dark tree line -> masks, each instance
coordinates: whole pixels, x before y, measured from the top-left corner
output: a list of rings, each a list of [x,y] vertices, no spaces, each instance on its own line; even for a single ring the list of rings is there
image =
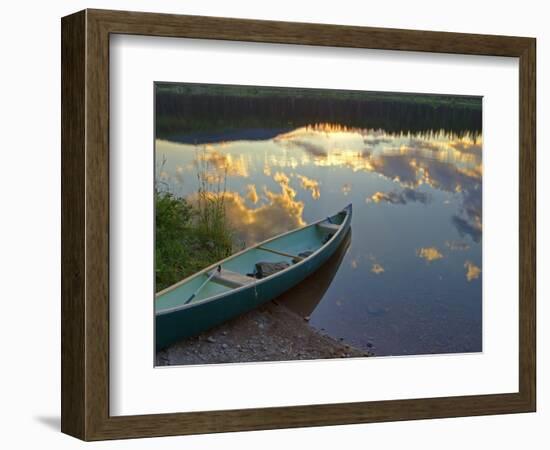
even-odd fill
[[[439,104],[435,102],[425,102],[382,100],[344,99],[315,97],[247,96],[201,95],[190,95],[159,91],[155,97],[157,137],[167,137],[188,133],[212,131],[229,131],[244,128],[272,128],[289,129],[315,123],[334,123],[350,127],[383,129],[389,132],[419,132],[443,130],[460,134],[467,132],[481,133],[482,124],[481,107],[477,108],[466,105]]]

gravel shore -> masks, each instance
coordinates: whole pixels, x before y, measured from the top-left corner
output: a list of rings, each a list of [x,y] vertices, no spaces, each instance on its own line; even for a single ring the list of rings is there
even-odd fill
[[[276,301],[273,301],[257,309],[195,337],[181,341],[157,353],[156,366],[268,361],[302,360],[372,356],[370,353],[350,346],[343,342],[339,342],[309,326],[305,319]]]

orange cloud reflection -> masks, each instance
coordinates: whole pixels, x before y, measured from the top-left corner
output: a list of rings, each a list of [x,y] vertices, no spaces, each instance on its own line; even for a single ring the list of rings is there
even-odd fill
[[[222,153],[216,150],[209,144],[202,153],[198,154],[196,163],[201,166],[201,169],[207,172],[211,180],[216,180],[216,177],[221,177],[225,175],[230,176],[247,178],[249,175],[248,166],[243,154],[236,157],[228,153]]]
[[[259,198],[257,193],[256,188],[254,184],[251,184],[247,185],[247,197],[251,202],[255,204],[258,202]]]
[[[442,253],[435,247],[424,247],[426,248],[421,248],[417,250],[417,256],[424,259],[428,262],[431,262],[440,259],[444,258],[443,257]]]
[[[313,179],[307,177],[303,175],[297,174],[296,177],[301,181],[301,185],[303,189],[308,190],[311,192],[311,197],[315,200],[319,199],[320,197],[320,193],[319,182]]]
[[[467,269],[466,274],[467,281],[469,282],[475,279],[479,278],[479,277],[481,273],[481,269],[473,263],[470,261],[466,261],[464,265],[465,268]]]

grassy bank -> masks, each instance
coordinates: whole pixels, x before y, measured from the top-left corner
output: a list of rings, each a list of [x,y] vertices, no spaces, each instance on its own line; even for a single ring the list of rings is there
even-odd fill
[[[261,86],[227,85],[183,83],[156,83],[156,94],[169,94],[177,96],[200,96],[219,97],[228,99],[232,97],[247,98],[264,98],[272,100],[280,98],[285,99],[290,97],[295,101],[301,99],[320,99],[383,102],[395,102],[413,105],[428,105],[435,108],[443,106],[462,107],[481,111],[481,97],[475,96],[436,94],[368,91],[302,88],[292,88]]]
[[[155,267],[156,293],[161,290],[231,254],[232,250],[230,231],[225,221],[225,210],[223,197],[215,193],[199,191],[199,201],[195,204],[191,204],[188,200],[176,196],[169,192],[156,189],[155,194]]]

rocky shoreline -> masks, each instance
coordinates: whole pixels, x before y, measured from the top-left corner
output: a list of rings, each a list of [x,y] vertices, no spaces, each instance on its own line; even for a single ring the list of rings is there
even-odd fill
[[[225,323],[198,336],[181,341],[157,353],[156,358],[156,366],[249,362],[303,360],[373,356],[372,353],[355,348],[345,343],[334,339],[309,326],[308,321],[275,300],[257,309]]]

